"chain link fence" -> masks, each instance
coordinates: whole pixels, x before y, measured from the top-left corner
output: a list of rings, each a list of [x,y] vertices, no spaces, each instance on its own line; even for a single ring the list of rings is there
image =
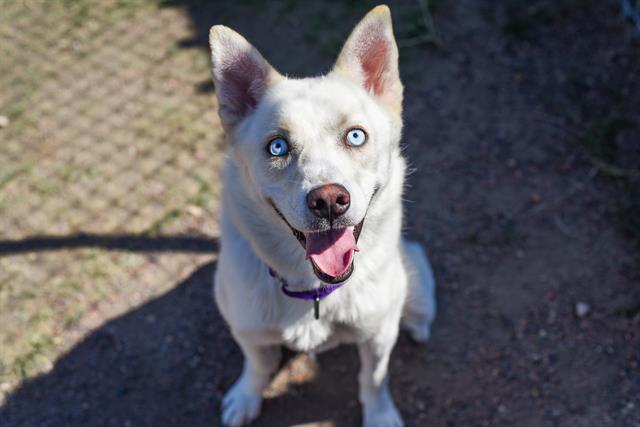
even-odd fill
[[[2,1],[0,16],[0,256],[0,360],[0,397],[22,379],[48,368],[58,351],[104,320],[172,286],[213,250],[210,237],[216,235],[214,213],[219,195],[218,170],[221,139],[212,92],[203,90],[209,80],[209,58],[204,50],[180,47],[178,41],[192,36],[190,17],[179,9],[159,7],[155,2],[23,1]],[[153,254],[169,238],[168,254]],[[122,249],[134,249],[133,253],[109,252],[114,243]],[[191,241],[178,238],[195,235]]]

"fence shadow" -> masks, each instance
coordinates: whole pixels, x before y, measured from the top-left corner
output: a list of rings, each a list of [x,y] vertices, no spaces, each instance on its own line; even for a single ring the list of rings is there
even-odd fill
[[[216,239],[204,236],[156,236],[140,234],[122,234],[118,235],[77,233],[69,236],[52,236],[46,235],[32,236],[24,239],[8,240],[0,240],[0,256],[22,254],[22,253],[93,247],[109,250],[120,250],[136,252],[175,252],[214,253],[218,251],[218,243]]]

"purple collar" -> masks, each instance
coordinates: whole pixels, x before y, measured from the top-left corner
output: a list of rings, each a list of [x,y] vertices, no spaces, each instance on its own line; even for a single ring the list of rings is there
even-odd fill
[[[276,273],[273,269],[269,267],[269,274],[273,277],[279,280],[282,286],[281,287],[282,292],[287,296],[293,298],[305,300],[314,300],[314,315],[315,319],[319,319],[319,302],[333,292],[343,286],[345,282],[333,284],[322,284],[319,288],[303,291],[292,291],[287,288],[288,284],[285,280]]]
[[[313,300],[317,299],[321,300],[342,286],[345,283],[343,282],[335,284],[324,284],[317,288],[312,290],[302,291],[292,291],[287,288],[287,283],[281,278],[282,284],[282,290],[284,294],[290,297],[299,299],[308,300]]]

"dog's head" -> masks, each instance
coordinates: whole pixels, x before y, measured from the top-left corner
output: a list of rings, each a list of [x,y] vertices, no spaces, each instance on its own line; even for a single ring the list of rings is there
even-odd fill
[[[291,229],[308,256],[318,277],[325,282],[334,283],[345,280],[352,274],[354,253],[358,251],[357,242],[369,207],[378,189],[387,181],[391,156],[398,154],[401,129],[402,87],[398,71],[398,52],[393,33],[389,9],[385,6],[377,6],[357,25],[345,44],[332,70],[328,75],[314,78],[292,79],[282,76],[241,36],[225,26],[214,26],[210,33],[214,81],[221,120],[231,140],[233,157],[259,201],[269,205]]]

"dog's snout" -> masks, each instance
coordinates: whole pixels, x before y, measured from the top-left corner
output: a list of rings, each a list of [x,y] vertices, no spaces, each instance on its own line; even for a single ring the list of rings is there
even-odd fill
[[[349,209],[350,203],[350,194],[343,185],[335,184],[326,184],[318,187],[310,191],[307,196],[307,204],[309,209],[317,216],[331,221],[345,213]]]

